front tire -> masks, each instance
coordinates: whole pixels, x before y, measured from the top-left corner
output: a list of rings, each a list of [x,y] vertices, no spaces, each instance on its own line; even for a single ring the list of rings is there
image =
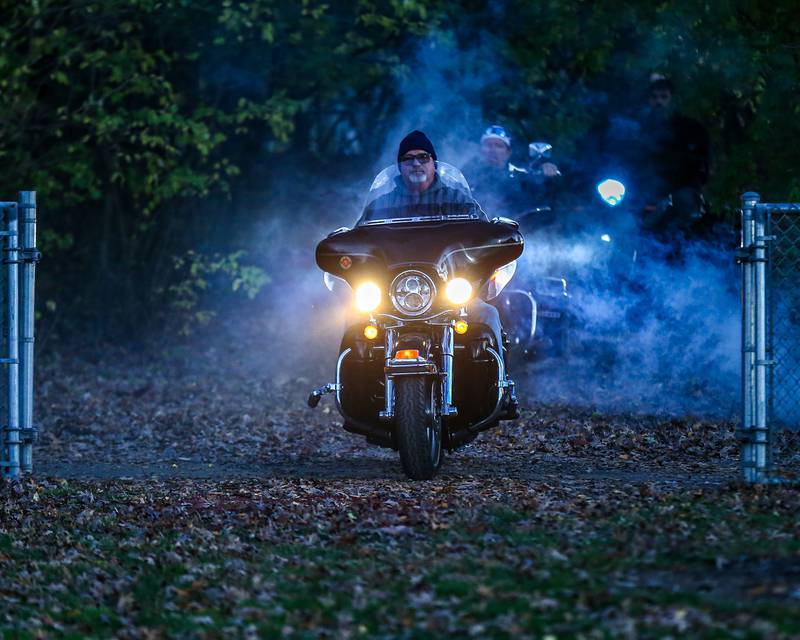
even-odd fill
[[[431,378],[420,376],[403,376],[395,379],[395,414],[398,445],[402,469],[410,479],[419,480],[432,479],[442,464],[442,437],[441,416],[439,415],[435,382],[431,385]]]

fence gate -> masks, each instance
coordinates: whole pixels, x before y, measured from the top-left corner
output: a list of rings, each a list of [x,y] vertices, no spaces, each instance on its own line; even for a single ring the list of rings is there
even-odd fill
[[[739,258],[742,265],[742,471],[745,482],[780,482],[797,478],[777,473],[787,471],[798,461],[790,456],[787,442],[797,438],[796,432],[800,429],[800,203],[780,204],[762,204],[757,193],[747,193],[742,196],[742,231]],[[799,453],[795,446],[794,457]]]
[[[22,472],[32,472],[32,447],[36,432],[33,425],[34,294],[35,284],[35,264],[40,259],[36,246],[36,193],[32,191],[21,191],[17,202],[0,202],[0,241],[3,246],[0,294],[3,309],[0,315],[2,326],[2,339],[0,346],[0,363],[5,369],[3,380],[5,387],[2,400],[3,430],[2,444],[3,454],[0,463],[0,471],[4,477],[17,477]]]

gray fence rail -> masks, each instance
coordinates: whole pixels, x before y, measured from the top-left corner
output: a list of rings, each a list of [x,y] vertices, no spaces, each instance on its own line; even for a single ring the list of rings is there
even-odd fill
[[[742,196],[742,231],[739,257],[742,267],[742,391],[741,462],[744,481],[752,483],[782,482],[787,479],[776,474],[775,446],[777,433],[782,429],[800,430],[800,203],[761,203],[758,193],[747,193]]]
[[[3,437],[3,455],[0,461],[0,472],[5,477],[17,477],[22,472],[31,472],[33,467],[33,444],[36,434],[33,422],[34,301],[35,268],[40,256],[36,246],[36,193],[32,191],[21,191],[16,202],[0,202],[0,239],[3,243],[2,295],[4,299],[2,318],[2,355],[0,362],[5,368],[5,385]]]

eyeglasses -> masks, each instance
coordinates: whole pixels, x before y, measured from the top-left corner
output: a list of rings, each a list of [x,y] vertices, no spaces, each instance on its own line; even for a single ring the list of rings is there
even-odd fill
[[[423,165],[428,163],[432,159],[432,155],[429,153],[422,153],[415,155],[405,155],[400,158],[401,163],[407,166],[412,166],[415,161],[419,161],[419,163]]]

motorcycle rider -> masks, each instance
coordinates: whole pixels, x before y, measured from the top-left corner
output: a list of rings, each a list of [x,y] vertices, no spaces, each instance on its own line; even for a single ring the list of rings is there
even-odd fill
[[[675,232],[687,232],[692,223],[702,216],[704,207],[702,189],[708,179],[710,159],[710,142],[707,130],[701,123],[680,113],[674,105],[674,84],[663,75],[653,74],[649,80],[647,104],[640,115],[641,133],[641,162],[650,179],[649,189],[655,194],[670,195],[672,200],[671,215],[659,217],[654,209],[650,208],[650,217],[646,209],[643,221],[645,227],[658,235],[669,237],[674,236]]]
[[[395,179],[394,188],[368,205],[365,210],[363,220],[447,214],[447,209],[458,208],[450,213],[473,213],[484,219],[488,219],[478,203],[465,192],[444,184],[438,175],[436,169],[437,154],[431,141],[422,131],[414,130],[400,142],[397,154],[397,163],[401,175]],[[507,373],[508,369],[507,349],[503,339],[503,331],[498,311],[495,307],[475,296],[467,305],[467,313],[471,320],[489,327],[503,356]],[[509,397],[511,402],[506,409],[508,414],[515,414],[517,410],[516,396],[512,393]]]
[[[487,218],[475,200],[471,198],[464,192],[444,184],[436,173],[436,165],[437,155],[431,142],[423,132],[416,130],[408,134],[400,143],[397,155],[397,162],[400,176],[396,178],[394,188],[388,193],[381,196],[367,206],[364,213],[364,220],[387,218],[410,217],[454,213],[475,214]]]
[[[513,218],[529,209],[542,185],[542,178],[551,178],[561,174],[558,168],[553,162],[545,162],[539,166],[540,176],[533,175],[528,169],[514,165],[510,160],[513,152],[512,139],[503,126],[495,124],[488,127],[481,137],[481,152],[479,158],[465,166],[465,174],[476,198],[490,211]]]

